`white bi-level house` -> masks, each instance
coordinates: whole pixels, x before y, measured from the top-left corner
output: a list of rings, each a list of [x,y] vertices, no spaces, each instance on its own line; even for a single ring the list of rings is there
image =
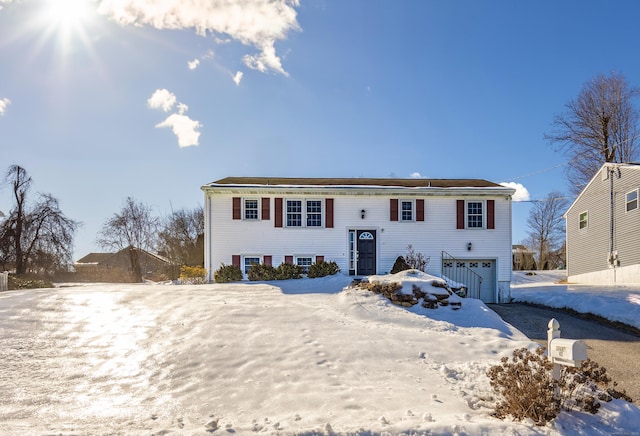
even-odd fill
[[[239,266],[246,274],[252,263],[264,263],[276,266],[282,263],[294,263],[306,267],[317,260],[336,261],[342,273],[359,277],[389,273],[398,255],[406,255],[408,245],[430,259],[425,272],[446,277],[469,286],[469,293],[487,302],[509,301],[512,260],[511,233],[511,200],[514,190],[486,180],[470,179],[406,179],[229,177],[202,186],[205,198],[205,267],[210,281],[215,271],[223,264]]]

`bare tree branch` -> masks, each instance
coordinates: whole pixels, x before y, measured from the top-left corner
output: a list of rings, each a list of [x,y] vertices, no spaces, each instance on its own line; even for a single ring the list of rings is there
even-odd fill
[[[638,155],[637,138],[638,112],[632,102],[639,94],[639,89],[630,87],[624,76],[614,72],[609,76],[599,75],[585,84],[577,98],[568,102],[563,113],[555,116],[552,124],[553,130],[545,135],[545,139],[559,148],[570,160],[566,173],[573,194],[579,193],[605,162],[625,163],[633,161]]]

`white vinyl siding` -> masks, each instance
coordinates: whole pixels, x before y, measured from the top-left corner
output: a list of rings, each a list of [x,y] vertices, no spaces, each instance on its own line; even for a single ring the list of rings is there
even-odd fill
[[[353,195],[331,192],[322,192],[315,196],[307,194],[301,198],[287,198],[286,193],[276,191],[268,195],[261,191],[259,197],[283,198],[283,223],[286,227],[287,200],[298,200],[306,213],[306,200],[322,200],[322,212],[324,221],[324,198],[334,198],[333,228],[317,227],[306,228],[303,232],[274,227],[273,220],[258,221],[249,226],[240,221],[231,220],[231,197],[238,193],[220,194],[209,194],[207,201],[207,268],[214,272],[222,263],[230,264],[232,254],[255,253],[266,253],[272,256],[274,267],[283,262],[285,256],[294,256],[307,253],[324,256],[325,260],[337,262],[342,274],[347,274],[354,266],[349,255],[350,249],[350,230],[376,230],[377,246],[377,273],[382,274],[388,273],[399,255],[405,255],[408,243],[431,260],[426,271],[435,275],[440,273],[442,250],[446,251],[457,258],[496,259],[496,281],[509,282],[511,274],[511,202],[504,196],[489,197],[495,200],[495,230],[487,231],[480,229],[470,233],[456,231],[456,198],[452,196],[436,196],[422,197],[429,212],[429,220],[425,222],[389,222],[389,197],[383,193],[376,195]],[[466,249],[469,242],[474,244],[471,252]],[[366,209],[366,217],[362,220],[360,212]],[[306,225],[306,216],[302,216],[302,222]],[[415,220],[415,205],[413,212]]]

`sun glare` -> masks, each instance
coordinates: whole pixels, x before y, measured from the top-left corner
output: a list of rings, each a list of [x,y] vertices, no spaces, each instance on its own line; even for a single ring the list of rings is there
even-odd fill
[[[93,2],[89,0],[46,0],[42,13],[42,19],[59,30],[68,31],[75,29],[84,27],[91,18],[91,6]]]

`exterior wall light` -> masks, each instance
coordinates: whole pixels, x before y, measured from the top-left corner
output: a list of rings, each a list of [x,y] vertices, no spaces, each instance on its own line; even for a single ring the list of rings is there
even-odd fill
[[[467,250],[470,251],[471,251],[472,247],[472,243],[470,241],[467,245]]]
[[[366,212],[365,209],[362,209],[361,212],[361,219],[364,219],[365,217]]]

